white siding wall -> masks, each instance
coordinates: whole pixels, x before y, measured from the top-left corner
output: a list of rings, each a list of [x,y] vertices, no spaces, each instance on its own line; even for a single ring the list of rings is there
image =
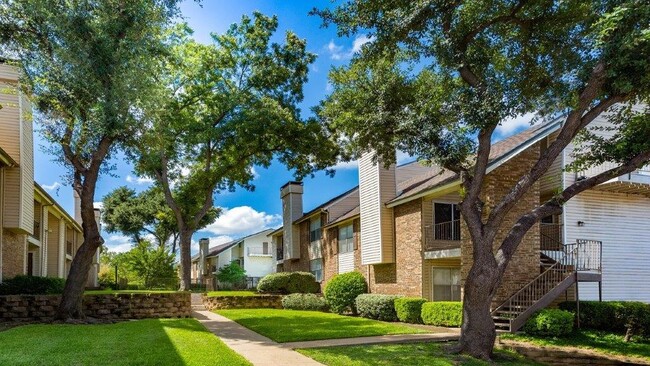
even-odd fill
[[[273,248],[271,244],[271,239],[266,235],[271,231],[269,230],[254,236],[244,239],[244,254],[245,252],[244,266],[247,276],[252,277],[262,277],[274,272],[275,264],[272,253]],[[258,252],[262,249],[264,242],[268,243],[269,256],[250,255],[249,249]]]
[[[362,265],[394,262],[395,253],[393,235],[393,218],[392,209],[386,208],[385,203],[396,196],[395,165],[386,170],[381,163],[373,164],[373,153],[367,153],[359,159],[359,174],[361,231],[360,236],[362,260]]]
[[[636,300],[650,302],[650,238],[647,231],[650,226],[650,199],[640,195],[621,194],[597,191],[587,191],[571,199],[565,206],[564,213],[567,243],[571,243],[578,239],[589,239],[603,241],[603,300]],[[580,299],[598,300],[598,291],[597,284],[580,283]],[[585,226],[579,227],[577,221],[583,221]]]
[[[563,167],[563,154],[560,154],[554,161],[545,174],[540,180],[540,193],[545,194],[552,192],[562,187]],[[549,136],[547,140],[549,145],[556,140],[558,133],[556,132]]]

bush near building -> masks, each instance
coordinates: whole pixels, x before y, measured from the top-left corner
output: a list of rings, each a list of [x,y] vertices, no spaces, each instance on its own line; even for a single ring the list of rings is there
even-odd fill
[[[395,300],[402,296],[375,294],[362,294],[357,297],[355,302],[358,314],[363,317],[366,318],[384,321],[398,321],[398,319],[395,308]]]
[[[606,301],[602,302],[594,301],[580,301],[580,325],[585,328],[606,331],[625,335],[628,342],[632,336],[638,335],[642,335],[646,337],[650,337],[650,305],[642,302],[628,301]],[[564,302],[559,304],[560,309],[576,313],[576,302]]]
[[[257,290],[261,293],[283,294],[302,293],[318,293],[320,290],[320,286],[313,274],[306,272],[278,272],[263,277],[258,283]]]
[[[422,305],[422,309],[421,316],[424,324],[436,326],[456,327],[460,327],[462,320],[462,302],[446,302],[442,301],[440,302],[427,302]]]
[[[336,275],[328,282],[324,290],[324,295],[332,311],[340,314],[349,311],[356,315],[357,310],[355,306],[355,301],[358,296],[367,292],[368,289],[366,281],[362,274],[358,272],[350,272]]]
[[[20,294],[25,295],[34,295],[57,294],[62,293],[65,285],[65,279],[59,278],[19,275],[10,279],[6,279],[3,283],[0,283],[0,295],[16,295]]]
[[[573,331],[574,314],[568,311],[557,309],[545,309],[536,313],[528,319],[523,329],[527,334],[535,335],[557,337],[569,334]]]
[[[314,294],[309,294],[296,293],[287,295],[282,298],[282,304],[283,308],[287,309],[298,310],[303,310],[326,311],[328,307],[326,300],[322,297],[318,295]]]
[[[399,321],[404,322],[418,324],[422,323],[421,313],[422,306],[427,300],[423,298],[413,297],[405,297],[403,298],[397,298],[394,303],[396,314]]]

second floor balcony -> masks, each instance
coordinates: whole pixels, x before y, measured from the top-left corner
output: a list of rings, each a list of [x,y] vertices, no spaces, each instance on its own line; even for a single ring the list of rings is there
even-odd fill
[[[425,227],[424,234],[425,235],[424,242],[424,248],[425,252],[453,249],[458,249],[461,245],[461,230],[460,219],[449,221],[434,224]]]

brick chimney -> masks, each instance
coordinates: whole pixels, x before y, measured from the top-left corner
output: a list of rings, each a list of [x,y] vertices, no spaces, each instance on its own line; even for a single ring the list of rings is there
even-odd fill
[[[363,265],[386,263],[393,263],[395,259],[394,228],[393,210],[384,206],[387,202],[396,197],[396,187],[395,168],[394,164],[386,168],[381,161],[375,161],[375,152],[371,151],[362,155],[359,161],[359,185],[360,207],[360,230],[361,260]]]
[[[293,222],[303,216],[303,183],[291,181],[281,187],[280,191],[280,196],[282,200],[283,231],[284,253],[284,259],[296,259],[300,258],[300,233],[298,225],[294,225]]]

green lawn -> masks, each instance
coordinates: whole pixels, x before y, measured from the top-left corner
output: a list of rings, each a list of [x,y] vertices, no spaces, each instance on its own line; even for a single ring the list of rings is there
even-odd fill
[[[230,309],[214,311],[240,324],[277,342],[287,342],[356,337],[397,334],[426,333],[426,330],[397,323],[388,323],[362,318],[345,316],[315,311],[306,311],[275,309]]]
[[[108,289],[104,290],[89,290],[84,292],[85,295],[92,295],[113,294],[119,294],[154,293],[175,293],[179,291],[171,290],[113,290]]]
[[[246,297],[251,296],[256,296],[260,295],[259,293],[252,291],[212,291],[207,293],[208,298],[209,297],[231,296],[242,296]]]
[[[451,366],[460,365],[469,366],[506,365],[511,366],[524,365],[540,365],[532,361],[523,358],[515,353],[506,351],[496,351],[494,356],[493,363],[484,362],[467,356],[453,355],[446,353],[443,349],[444,343],[427,342],[422,343],[376,345],[351,346],[303,349],[297,351],[328,366],[351,366],[382,365],[417,366],[421,365],[442,366]]]
[[[621,355],[639,357],[650,359],[650,341],[646,340],[626,343],[623,336],[606,332],[593,331],[587,330],[580,330],[568,336],[559,338],[547,337],[538,337],[525,335],[511,334],[504,334],[500,336],[505,339],[511,339],[525,341],[544,346],[567,346],[592,349],[600,352],[617,355]]]
[[[132,365],[250,365],[245,359],[235,353],[194,319],[150,319],[101,325],[29,325],[13,328],[0,333],[0,365]]]

